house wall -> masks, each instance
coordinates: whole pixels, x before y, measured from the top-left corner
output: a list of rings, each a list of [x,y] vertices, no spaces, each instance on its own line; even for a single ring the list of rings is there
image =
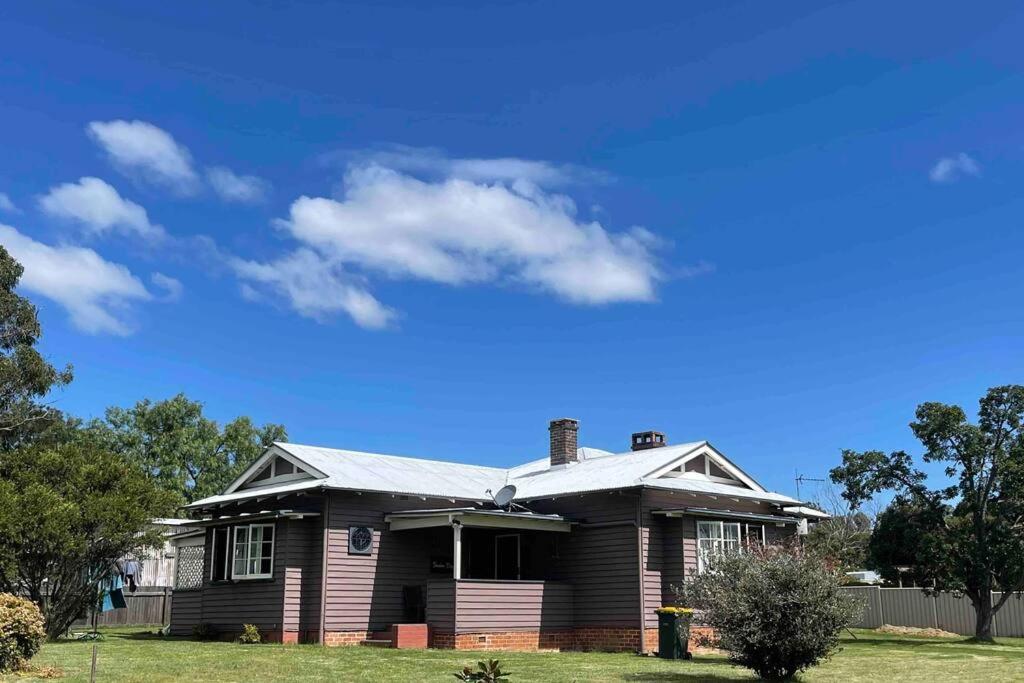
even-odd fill
[[[453,503],[448,499],[424,499],[417,497],[331,492],[328,519],[329,541],[325,630],[329,632],[364,632],[379,631],[404,620],[403,586],[424,586],[432,579],[443,578],[443,575],[431,574],[429,560],[432,555],[451,556],[452,532],[448,527],[410,531],[390,532],[384,519],[386,513],[403,510],[447,507],[470,504],[465,501]],[[374,540],[371,555],[357,555],[348,553],[348,535],[350,526],[368,526],[374,529]]]
[[[642,511],[643,511],[645,627],[657,628],[656,608],[675,603],[673,587],[680,584],[688,577],[697,574],[697,517],[689,516],[673,518],[652,514],[656,510],[690,507],[719,507],[737,512],[755,512],[765,514],[778,514],[777,509],[765,503],[746,500],[699,500],[687,493],[646,489],[643,493]],[[768,523],[765,527],[768,544],[776,543],[796,534],[795,526],[778,527]]]
[[[196,624],[209,623],[224,637],[237,635],[244,624],[253,623],[270,639],[291,642],[309,638],[319,625],[321,546],[321,521],[316,517],[299,520],[280,519],[275,522],[274,562],[273,578],[263,579],[211,582],[213,526],[206,530],[202,587],[195,590],[178,590],[174,592],[171,613],[171,632],[176,635],[189,635]]]
[[[639,618],[639,585],[638,576],[636,510],[638,493],[633,490],[620,493],[599,493],[528,502],[528,507],[535,512],[560,514],[578,523],[559,547],[559,556],[555,561],[553,578],[572,583],[574,598],[574,626],[579,627],[637,627]]]

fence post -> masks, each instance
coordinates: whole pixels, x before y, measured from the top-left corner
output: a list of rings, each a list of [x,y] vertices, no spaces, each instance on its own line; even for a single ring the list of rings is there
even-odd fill
[[[937,616],[937,604],[938,594],[934,593],[931,597],[932,597],[933,609],[933,628],[937,629],[939,628],[939,624]]]
[[[160,622],[162,627],[167,624],[167,618],[169,595],[169,587],[165,586],[163,589],[163,594],[161,606],[161,620]]]
[[[885,622],[883,606],[883,596],[882,589],[876,585],[875,589],[878,600],[877,601],[878,603],[879,627],[884,626],[886,622]]]

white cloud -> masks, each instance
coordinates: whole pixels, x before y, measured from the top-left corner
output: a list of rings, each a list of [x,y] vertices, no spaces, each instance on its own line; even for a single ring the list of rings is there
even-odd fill
[[[981,168],[977,161],[965,153],[960,153],[955,156],[940,158],[929,171],[929,178],[936,183],[949,183],[954,182],[965,176],[978,177],[981,172]]]
[[[107,261],[91,249],[69,246],[49,246],[22,234],[12,227],[0,224],[0,243],[25,267],[20,286],[29,292],[43,296],[57,303],[67,311],[74,325],[85,332],[127,335],[133,331],[132,326],[124,319],[132,303],[151,300],[152,296],[141,282],[125,266]]]
[[[242,294],[247,300],[256,301],[261,298],[258,291],[251,283],[267,287],[285,298],[295,310],[306,317],[322,320],[332,313],[345,312],[360,326],[371,329],[385,328],[393,321],[395,314],[343,272],[339,266],[330,264],[309,249],[299,249],[274,262],[266,264],[232,258],[229,263],[243,283]]]
[[[556,164],[552,162],[511,157],[495,158],[452,158],[439,149],[397,145],[373,151],[344,152],[327,155],[328,160],[354,160],[357,165],[376,165],[417,175],[426,174],[444,178],[456,178],[477,182],[528,182],[544,187],[554,187],[582,183],[599,183],[608,181],[611,177],[602,172],[570,164]]]
[[[181,299],[184,288],[183,284],[175,278],[171,277],[159,272],[153,272],[150,278],[153,284],[165,292],[162,300],[166,302],[175,302]]]
[[[353,271],[456,285],[515,282],[575,304],[652,301],[661,272],[651,251],[657,239],[642,227],[613,233],[597,222],[578,219],[574,202],[567,196],[546,191],[530,179],[518,178],[508,182],[487,182],[459,177],[425,180],[372,162],[349,167],[340,198],[301,197],[292,204],[289,217],[277,223],[301,245],[297,251],[273,263],[242,262],[247,268],[234,268],[243,279],[273,284],[300,313],[316,317],[341,309],[356,317],[352,306],[334,300],[339,295],[334,283],[340,283],[350,297],[354,287],[372,303],[371,310],[386,311],[369,293],[345,274]]]
[[[163,228],[150,222],[146,210],[141,206],[122,197],[115,188],[96,177],[83,177],[76,183],[68,183],[51,188],[50,192],[39,199],[40,206],[48,215],[74,220],[85,226],[88,232],[98,235],[114,232],[133,234],[150,239],[159,239],[165,236]]]
[[[266,180],[252,175],[239,176],[228,168],[219,166],[207,168],[207,179],[214,190],[224,201],[243,203],[257,203],[263,201],[269,192],[270,186]]]
[[[18,208],[6,193],[0,192],[0,210],[11,213],[21,213]]]
[[[88,124],[87,132],[106,152],[114,166],[131,175],[138,175],[149,182],[169,188],[184,194],[191,194],[199,188],[199,178],[192,165],[191,156],[187,148],[177,143],[169,133],[147,122],[137,120],[131,121],[116,120],[105,122],[94,121]]]

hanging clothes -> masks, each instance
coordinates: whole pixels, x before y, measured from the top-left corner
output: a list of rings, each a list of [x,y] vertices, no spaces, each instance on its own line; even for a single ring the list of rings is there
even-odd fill
[[[101,598],[100,611],[105,612],[115,609],[122,609],[128,607],[123,592],[124,583],[120,575],[115,573],[100,583]]]
[[[141,562],[133,558],[124,560],[122,572],[123,570],[124,579],[128,586],[130,592],[135,594],[138,582],[141,578],[142,569]]]

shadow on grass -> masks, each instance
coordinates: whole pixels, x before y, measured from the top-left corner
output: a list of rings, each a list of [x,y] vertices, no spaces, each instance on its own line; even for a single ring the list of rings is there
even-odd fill
[[[694,681],[705,681],[709,682],[720,681],[733,681],[738,680],[733,677],[697,672],[689,672],[682,671],[678,672],[655,672],[623,674],[622,681],[669,683],[678,683]]]
[[[139,640],[172,642],[191,641],[189,637],[175,636],[165,636],[155,633],[142,631],[130,632],[106,632],[100,631],[98,639],[76,638],[78,632],[73,636],[47,641],[47,646],[56,646],[107,642],[129,640]]]

